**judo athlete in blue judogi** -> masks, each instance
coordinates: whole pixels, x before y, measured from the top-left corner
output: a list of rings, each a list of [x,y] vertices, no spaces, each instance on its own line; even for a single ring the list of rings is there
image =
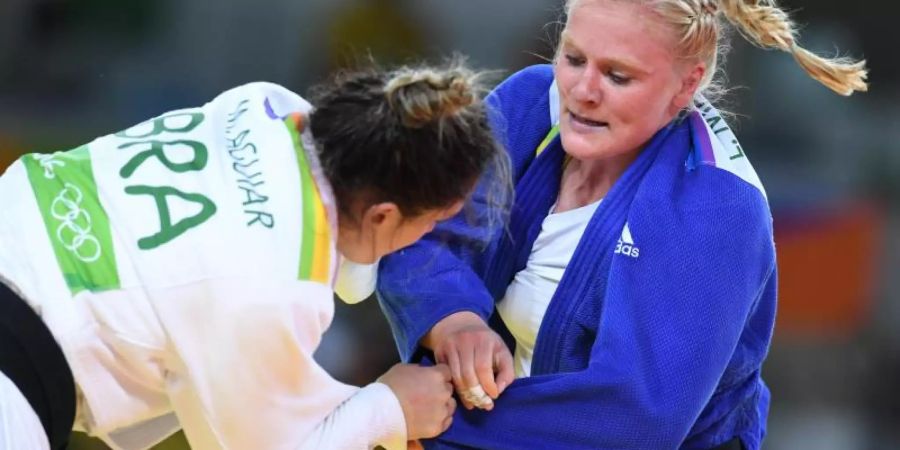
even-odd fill
[[[765,192],[741,145],[705,94],[712,90],[721,17],[739,26],[746,37],[763,46],[789,51],[812,77],[844,96],[866,88],[864,64],[821,58],[796,45],[793,25],[780,9],[765,2],[694,0],[639,2],[576,0],[567,3],[568,18],[554,64],[527,68],[506,80],[490,94],[494,130],[511,158],[516,195],[505,227],[479,228],[470,220],[489,213],[489,199],[476,195],[465,213],[443,224],[421,242],[381,261],[377,291],[404,360],[419,361],[432,357],[449,365],[462,403],[449,430],[424,446],[430,448],[550,449],[760,449],[771,395],[759,373],[771,340],[776,308],[777,270],[771,216]]]

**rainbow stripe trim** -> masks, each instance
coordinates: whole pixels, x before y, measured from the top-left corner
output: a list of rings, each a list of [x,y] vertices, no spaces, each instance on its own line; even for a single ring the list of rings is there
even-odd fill
[[[694,133],[695,145],[699,150],[700,162],[710,165],[716,166],[716,157],[713,149],[710,135],[704,120],[698,111],[692,111],[689,116]]]
[[[536,150],[535,157],[539,156],[551,143],[556,137],[559,133],[559,124],[555,124],[550,130]]]
[[[302,199],[302,230],[298,278],[328,284],[331,264],[331,242],[330,229],[326,216],[326,211],[317,186],[314,180],[299,131],[303,128],[302,116],[298,114],[291,114],[283,120],[291,136],[297,160],[301,183]]]

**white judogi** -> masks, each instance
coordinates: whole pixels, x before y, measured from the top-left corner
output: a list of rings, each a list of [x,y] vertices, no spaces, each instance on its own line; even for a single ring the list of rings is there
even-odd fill
[[[48,439],[38,416],[33,410],[26,399],[11,380],[0,372],[0,424],[0,449],[50,450]]]
[[[334,246],[336,213],[330,187],[321,175],[309,132],[298,134],[288,114],[309,112],[310,105],[296,94],[274,84],[254,83],[229,90],[201,108],[174,111],[66,153],[23,156],[0,179],[3,213],[0,217],[0,276],[40,314],[61,346],[74,375],[80,398],[77,425],[117,448],[147,448],[182,426],[194,449],[353,448],[406,448],[405,420],[398,401],[389,388],[377,382],[361,389],[334,381],[311,356],[333,317],[333,283],[339,260]]]

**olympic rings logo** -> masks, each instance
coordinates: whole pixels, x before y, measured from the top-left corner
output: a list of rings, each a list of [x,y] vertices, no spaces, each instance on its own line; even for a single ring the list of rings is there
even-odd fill
[[[103,253],[99,240],[91,234],[92,220],[88,212],[80,207],[83,199],[83,193],[75,185],[65,182],[63,190],[59,192],[50,205],[50,212],[53,217],[61,222],[56,230],[56,237],[60,244],[69,251],[77,258],[83,262],[90,263],[97,261]]]
[[[33,156],[44,170],[44,174],[45,178],[50,179],[55,179],[55,170],[56,166],[63,167],[65,166],[65,162],[60,160],[54,159],[55,155],[53,154],[38,154]]]

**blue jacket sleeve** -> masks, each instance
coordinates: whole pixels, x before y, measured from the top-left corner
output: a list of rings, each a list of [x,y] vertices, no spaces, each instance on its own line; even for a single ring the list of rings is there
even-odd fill
[[[382,309],[391,327],[402,360],[411,361],[418,348],[418,342],[442,318],[459,311],[471,311],[488,320],[494,309],[494,300],[478,272],[479,261],[495,236],[504,229],[503,211],[508,208],[508,203],[497,199],[497,192],[503,188],[495,170],[487,170],[465,208],[456,217],[438,225],[434,231],[418,242],[381,260],[376,292]],[[490,124],[500,146],[507,151],[500,164],[509,164],[513,179],[517,179],[533,157],[533,151],[550,127],[549,115],[540,126],[522,130],[535,120],[525,120],[522,116],[542,114],[547,108],[547,89],[552,81],[552,72],[549,66],[541,65],[528,68],[513,75],[498,86],[485,100]],[[519,108],[524,104],[530,108]]]
[[[640,238],[640,259],[620,258],[613,264],[596,339],[591,347],[589,364],[583,370],[518,379],[501,395],[491,412],[457,410],[452,427],[436,440],[426,443],[428,448],[666,449],[678,449],[721,382],[723,374],[742,340],[766,340],[761,336],[748,336],[745,327],[761,301],[772,302],[775,265],[770,213],[760,194],[748,186],[726,201],[706,198],[676,207],[658,205],[628,219],[636,241]],[[705,175],[727,184],[733,180],[718,180],[731,175],[710,172]],[[746,379],[755,384],[758,367],[750,367]],[[704,166],[700,171],[718,171]]]
[[[487,320],[493,310],[493,301],[484,284],[472,269],[464,251],[453,252],[442,242],[439,234],[435,234],[394,255],[382,259],[379,271],[377,294],[382,309],[391,327],[401,359],[406,362],[412,361],[419,347],[419,342],[437,322],[448,315],[461,311],[472,311]],[[441,231],[454,231],[452,225],[445,225]]]

